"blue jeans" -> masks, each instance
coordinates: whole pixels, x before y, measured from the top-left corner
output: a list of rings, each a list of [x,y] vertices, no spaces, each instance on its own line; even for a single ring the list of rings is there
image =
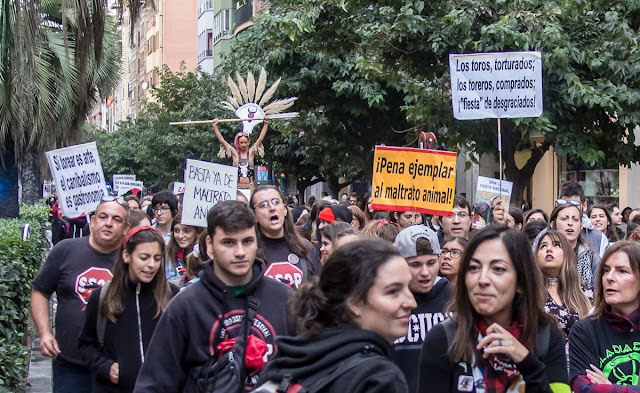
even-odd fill
[[[93,389],[93,378],[88,368],[81,366],[59,359],[55,359],[52,361],[53,375],[53,393],[91,393]]]

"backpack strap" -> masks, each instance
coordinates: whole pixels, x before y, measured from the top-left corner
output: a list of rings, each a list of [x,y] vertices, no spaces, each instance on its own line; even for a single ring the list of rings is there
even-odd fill
[[[233,352],[242,359],[242,364],[243,368],[241,371],[240,380],[244,381],[246,377],[245,362],[245,355],[248,338],[249,333],[261,301],[251,295],[246,298],[246,315],[242,323],[242,326],[238,336],[236,338],[236,342],[229,352]],[[208,386],[212,378],[215,371],[213,367],[218,360],[219,360],[214,346],[214,353],[201,367],[193,368],[190,372],[197,382],[198,390],[207,392],[210,390]],[[244,385],[238,387],[238,393],[244,389]]]
[[[457,328],[457,324],[450,318],[447,318],[447,319],[441,322],[440,321],[440,325],[445,329],[445,331],[447,342],[447,349],[453,341],[456,333]]]
[[[303,275],[303,282],[306,282],[309,278],[308,263],[306,258],[299,258],[299,263],[301,271],[302,269]]]
[[[547,355],[548,353],[550,338],[550,324],[546,324],[539,330],[536,342],[536,354],[535,354],[538,359],[541,359]]]
[[[100,291],[98,307],[98,315],[96,323],[96,328],[98,340],[99,344],[102,346],[104,342],[104,337],[106,325],[106,319],[102,313],[102,306],[104,302],[105,297],[111,281],[107,281],[102,287]]]

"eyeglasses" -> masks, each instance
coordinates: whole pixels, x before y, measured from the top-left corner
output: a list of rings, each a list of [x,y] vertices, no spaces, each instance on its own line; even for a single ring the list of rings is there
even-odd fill
[[[557,198],[559,199],[556,199],[556,204],[559,205],[563,205],[569,203],[580,208],[581,204],[579,201],[573,200],[569,200],[561,198]]]
[[[441,251],[441,255],[445,256],[448,252],[451,256],[455,257],[459,257],[461,255],[462,251],[458,249],[452,249],[442,248]]]
[[[269,205],[274,206],[272,207],[277,207],[283,203],[282,199],[278,198],[273,198],[270,200],[265,200],[260,202],[256,205],[254,206],[254,210],[257,209],[265,209],[269,207]]]
[[[170,210],[172,210],[168,207],[158,207],[153,209],[154,213],[158,213],[163,214]]]
[[[457,216],[458,218],[463,219],[467,218],[470,216],[469,213],[462,211],[464,212],[457,212],[459,213],[453,212],[452,211],[451,218],[452,218]]]

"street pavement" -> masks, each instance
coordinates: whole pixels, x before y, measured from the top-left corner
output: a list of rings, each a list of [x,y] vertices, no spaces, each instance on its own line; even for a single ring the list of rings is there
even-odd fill
[[[27,393],[49,393],[52,391],[51,368],[51,359],[41,355],[39,348],[39,336],[35,332],[31,352],[31,358],[29,368],[29,373],[27,381]]]

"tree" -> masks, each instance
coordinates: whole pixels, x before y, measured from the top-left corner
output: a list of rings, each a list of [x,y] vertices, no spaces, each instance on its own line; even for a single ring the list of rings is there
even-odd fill
[[[118,81],[120,51],[113,18],[104,16],[102,3],[73,2],[77,15],[84,15],[79,19],[69,19],[65,17],[73,8],[63,9],[61,0],[23,1],[3,1],[0,10],[0,133],[0,157],[15,156],[12,160],[2,160],[5,165],[16,165],[21,186],[23,202],[33,203],[40,198],[40,175],[42,154],[45,150],[66,145],[77,139],[80,127],[97,94],[109,91]],[[12,155],[6,155],[8,149],[13,149]]]
[[[458,0],[442,1],[378,2],[373,11],[381,16],[361,26],[360,32],[366,37],[366,53],[381,60],[382,66],[370,68],[391,84],[398,83],[407,89],[407,116],[410,121],[447,131],[442,137],[452,144],[459,144],[478,154],[496,153],[495,121],[461,122],[452,119],[449,88],[448,54],[455,53],[537,50],[543,54],[544,113],[540,118],[503,120],[503,152],[506,178],[515,183],[511,202],[518,206],[522,201],[523,191],[543,155],[552,145],[558,154],[576,157],[590,164],[601,163],[627,165],[640,160],[640,150],[634,143],[633,130],[640,122],[639,78],[640,62],[637,39],[640,11],[640,2],[629,2],[553,0],[547,1]],[[532,155],[522,168],[517,167],[514,157],[515,151],[530,150]],[[542,140],[533,140],[532,134],[541,132]]]
[[[223,93],[227,91],[226,84],[217,77],[204,73],[185,72],[184,64],[179,71],[173,72],[165,67],[161,73],[160,84],[151,88],[152,99],[147,102],[136,118],[118,124],[118,129],[112,133],[106,133],[100,130],[91,131],[84,137],[87,141],[96,140],[105,176],[122,173],[135,173],[138,179],[144,182],[146,187],[156,190],[167,189],[172,182],[182,180],[185,160],[189,158],[215,162],[219,160],[217,156],[219,145],[210,125],[169,126],[170,121],[211,119],[219,116],[225,112],[220,103],[225,99]],[[230,126],[221,123],[221,132],[229,134]]]
[[[269,143],[272,156],[280,171],[296,175],[301,189],[318,181],[327,181],[333,195],[337,197],[339,189],[358,179],[370,178],[372,173],[373,149],[376,144],[404,144],[404,136],[392,131],[409,128],[403,110],[404,94],[400,86],[391,84],[368,71],[377,61],[361,51],[363,37],[359,32],[360,26],[374,16],[369,2],[349,2],[344,6],[336,1],[317,1],[285,0],[272,3],[268,13],[262,13],[249,30],[238,35],[226,60],[224,71],[229,74],[257,69],[262,64],[273,78],[283,78],[277,93],[281,96],[298,96],[293,108],[300,112],[300,118],[290,122],[271,123],[278,132],[274,134]]]

